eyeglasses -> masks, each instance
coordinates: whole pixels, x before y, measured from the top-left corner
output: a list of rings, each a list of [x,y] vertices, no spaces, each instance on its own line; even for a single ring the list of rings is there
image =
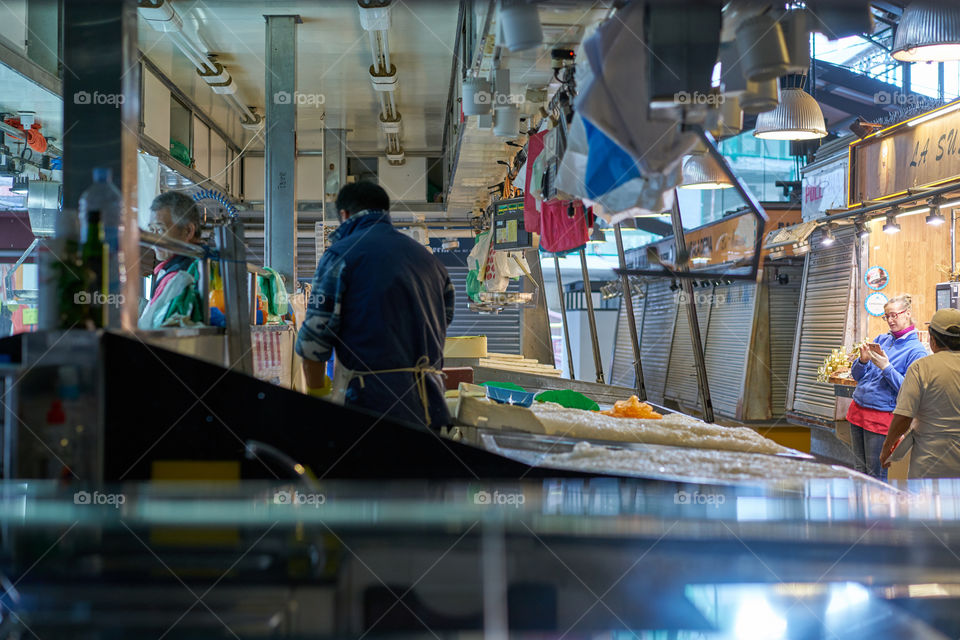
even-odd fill
[[[892,313],[887,313],[881,316],[884,320],[891,321],[889,320],[894,320],[903,314],[910,310],[908,309],[901,310],[903,311]]]

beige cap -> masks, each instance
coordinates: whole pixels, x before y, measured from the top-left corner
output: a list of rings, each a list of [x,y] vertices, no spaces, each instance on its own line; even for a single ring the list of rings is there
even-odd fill
[[[930,323],[928,323],[931,329],[943,335],[954,337],[960,337],[960,309],[945,308],[936,311],[932,318]]]

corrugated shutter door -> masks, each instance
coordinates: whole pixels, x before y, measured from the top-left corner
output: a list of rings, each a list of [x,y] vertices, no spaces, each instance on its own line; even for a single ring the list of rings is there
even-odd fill
[[[315,244],[313,237],[298,237],[297,246],[298,279],[311,281],[315,274],[317,263]],[[247,256],[247,261],[259,265],[264,265],[264,237],[249,237],[245,241]]]
[[[791,360],[796,335],[800,292],[802,281],[802,267],[779,267],[780,274],[788,276],[788,284],[781,284],[777,281],[775,269],[768,269],[770,354],[771,380],[771,410],[774,418],[782,417],[786,409],[786,400]]]
[[[636,383],[634,367],[634,356],[625,303],[626,299],[622,298],[618,316],[617,332],[615,338],[615,348],[610,377],[609,384],[630,387],[634,387]],[[633,299],[634,311],[634,317],[637,329],[638,340],[642,343],[643,312],[645,299],[636,295]],[[646,284],[642,289],[646,290]]]
[[[687,407],[700,407],[699,389],[687,315],[689,310],[686,301],[678,305],[679,309],[675,325],[672,349],[670,356],[669,368],[664,396],[668,399],[674,400]],[[698,301],[697,310],[702,345],[704,344],[710,316],[709,292],[695,287],[694,294]],[[699,303],[702,299],[706,303]]]
[[[850,282],[853,260],[853,247],[856,242],[851,229],[842,234],[836,233],[836,243],[828,248],[821,248],[819,233],[815,234],[810,243],[818,249],[809,253],[807,268],[802,287],[803,319],[799,328],[799,345],[791,366],[793,383],[793,400],[791,410],[831,421],[835,419],[836,401],[832,385],[817,383],[817,369],[831,352],[842,345],[850,297]]]
[[[750,336],[756,300],[756,285],[751,282],[738,282],[730,285],[717,286],[714,290],[713,306],[710,314],[708,331],[705,343],[705,358],[712,403],[717,414],[736,418],[738,405],[743,395]]]
[[[521,354],[520,335],[520,310],[515,308],[504,311],[498,314],[478,314],[467,309],[469,301],[466,294],[466,278],[468,270],[464,267],[448,267],[447,268],[456,292],[456,303],[454,319],[447,332],[448,337],[463,336],[487,335],[488,351],[498,353]],[[511,282],[508,291],[519,291],[519,281]]]
[[[648,283],[645,307],[642,322],[641,345],[641,354],[645,385],[649,400],[662,404],[667,377],[667,370],[677,311],[675,292],[670,290],[668,280],[655,280]]]

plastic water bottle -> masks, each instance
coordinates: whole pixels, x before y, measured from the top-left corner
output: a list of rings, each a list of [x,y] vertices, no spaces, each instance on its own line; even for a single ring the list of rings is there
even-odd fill
[[[81,194],[79,205],[80,229],[85,236],[88,226],[87,213],[96,210],[100,211],[105,243],[108,251],[108,273],[104,274],[107,281],[104,289],[109,297],[105,301],[107,308],[107,327],[119,328],[121,324],[121,301],[126,277],[120,243],[123,230],[122,208],[123,204],[122,193],[112,184],[112,173],[109,168],[98,167],[93,169],[93,183]],[[81,245],[87,241],[87,237],[81,237]]]

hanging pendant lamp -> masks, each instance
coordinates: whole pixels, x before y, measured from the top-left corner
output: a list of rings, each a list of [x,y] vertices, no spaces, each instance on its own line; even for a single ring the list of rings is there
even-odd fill
[[[763,139],[784,140],[807,140],[821,138],[827,135],[824,118],[820,107],[816,100],[799,86],[789,86],[780,90],[780,102],[774,110],[758,115],[753,136]],[[787,84],[802,84],[802,77],[797,81],[787,78]]]
[[[904,10],[895,34],[893,48],[891,54],[894,59],[907,62],[939,62],[960,60],[960,3],[937,0],[914,0]]]
[[[697,153],[690,156],[684,161],[682,169],[683,183],[677,187],[684,189],[709,190],[730,188],[734,186],[729,178],[711,156],[705,153]]]

